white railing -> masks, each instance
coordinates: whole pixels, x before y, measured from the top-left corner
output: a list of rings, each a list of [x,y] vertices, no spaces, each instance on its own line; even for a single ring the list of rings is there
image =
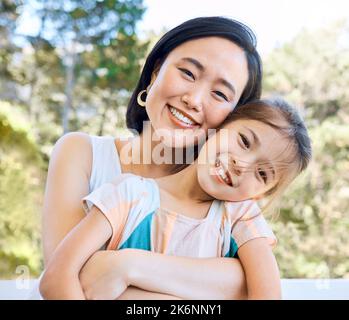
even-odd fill
[[[288,300],[300,299],[301,300],[323,300],[342,299],[349,300],[349,280],[339,279],[282,279],[282,287],[283,299]],[[36,299],[40,299],[40,296],[37,290],[37,286],[38,280],[0,280],[0,300],[13,300]]]

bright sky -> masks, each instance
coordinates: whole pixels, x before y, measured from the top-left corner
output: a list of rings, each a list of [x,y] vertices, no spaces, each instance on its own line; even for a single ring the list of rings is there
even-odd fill
[[[164,27],[168,29],[172,28],[184,21],[199,16],[221,15],[236,19],[246,24],[253,29],[257,36],[259,52],[263,55],[271,51],[274,47],[291,39],[304,27],[311,28],[317,28],[334,20],[345,18],[349,19],[349,1],[345,0],[175,0],[145,0],[148,9],[139,25],[139,31],[152,29],[158,32]]]
[[[257,36],[258,42],[258,49],[262,56],[271,51],[274,47],[283,43],[291,39],[304,27],[311,28],[317,28],[330,22],[338,19],[345,18],[349,19],[349,0],[143,0],[148,8],[144,15],[143,21],[139,22],[138,27],[140,34],[153,29],[157,35],[164,27],[170,29],[188,19],[200,16],[221,15],[233,18],[245,23],[253,29]],[[35,34],[38,27],[38,23],[29,12],[26,12],[18,30],[19,33],[31,34]]]

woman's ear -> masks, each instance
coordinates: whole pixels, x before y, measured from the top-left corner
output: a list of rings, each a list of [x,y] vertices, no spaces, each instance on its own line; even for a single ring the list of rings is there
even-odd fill
[[[155,66],[151,75],[151,79],[149,87],[150,86],[151,86],[156,79],[158,75],[161,65],[160,65],[158,61],[157,63],[156,61]]]

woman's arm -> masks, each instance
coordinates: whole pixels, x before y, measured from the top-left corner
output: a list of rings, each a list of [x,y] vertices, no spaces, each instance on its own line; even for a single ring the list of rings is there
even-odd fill
[[[125,249],[123,260],[129,265],[128,269],[128,280],[129,284],[146,290],[164,293],[181,297],[185,299],[231,299],[233,295],[231,288],[234,281],[234,276],[244,271],[236,269],[234,273],[231,272],[231,258],[202,258],[198,259],[193,258],[169,256],[135,249]],[[257,238],[247,242],[239,248],[238,254],[246,276],[247,282],[247,299],[281,299],[281,290],[280,277],[278,267],[270,245],[266,238]],[[221,277],[222,274],[228,274],[228,269],[230,273],[223,283]],[[206,281],[202,281],[203,277],[206,277]],[[216,267],[214,273],[211,271]],[[240,291],[244,291],[242,287]]]
[[[170,295],[154,292],[146,291],[138,288],[136,287],[130,286],[116,299],[119,300],[182,300],[178,297],[177,297]]]
[[[59,245],[52,256],[40,281],[40,292],[44,299],[86,299],[81,287],[79,279],[79,274],[82,267],[91,255],[96,252],[99,248],[105,244],[112,234],[112,229],[106,217],[94,206],[90,212],[77,226],[73,228]],[[120,295],[126,288],[127,284],[122,285],[120,283],[117,289],[121,291],[115,293],[116,296]]]
[[[177,297],[184,299],[246,299],[246,290],[244,272],[238,259],[226,258],[194,258],[171,256],[135,249],[124,249],[117,251],[100,251],[93,255],[83,268],[80,276],[80,280],[85,292],[86,296],[92,299],[97,299],[103,294],[107,294],[105,288],[114,287],[120,279],[120,272],[126,277],[129,284],[147,291],[156,292]]]
[[[107,251],[98,251],[90,258],[86,264],[84,269],[80,274],[80,282],[82,285],[85,296],[88,300],[114,299],[123,300],[155,300],[177,300],[181,298],[174,296],[157,292],[153,292],[130,286],[119,296],[115,292],[116,288],[123,286],[125,282],[129,285],[128,276],[129,267],[125,261],[125,250],[113,251],[109,250]]]
[[[243,298],[244,286],[244,273],[237,259],[227,258],[198,258],[171,256],[134,249],[126,249],[124,260],[129,266],[128,271],[128,280],[130,284],[143,289],[178,296],[184,299],[226,299]]]
[[[88,135],[81,133],[69,133],[60,138],[55,145],[51,155],[50,160],[47,178],[42,216],[43,216],[43,238],[44,260],[46,266],[58,245],[68,233],[74,227],[86,216],[82,206],[82,198],[89,193],[89,179],[91,170],[92,154],[90,139]]]
[[[247,242],[239,248],[238,254],[246,274],[248,299],[254,299],[252,300],[261,299],[265,300],[268,299],[281,299],[281,284],[279,271],[276,260],[272,252],[272,249],[266,238],[257,238]]]

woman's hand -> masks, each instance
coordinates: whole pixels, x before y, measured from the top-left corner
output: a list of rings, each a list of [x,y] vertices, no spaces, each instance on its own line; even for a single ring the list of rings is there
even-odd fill
[[[113,300],[117,298],[126,290],[129,285],[128,278],[128,273],[127,260],[122,250],[118,251],[98,251],[89,259],[81,271],[79,276],[81,285],[87,300]]]
[[[117,251],[98,251],[91,257],[85,265],[80,274],[80,283],[83,289],[86,299],[91,300],[112,299],[125,300],[180,300],[181,298],[174,296],[157,292],[148,291],[135,287],[130,284],[130,278],[135,265],[132,261],[132,257],[137,258],[137,251],[135,255],[129,248]]]

